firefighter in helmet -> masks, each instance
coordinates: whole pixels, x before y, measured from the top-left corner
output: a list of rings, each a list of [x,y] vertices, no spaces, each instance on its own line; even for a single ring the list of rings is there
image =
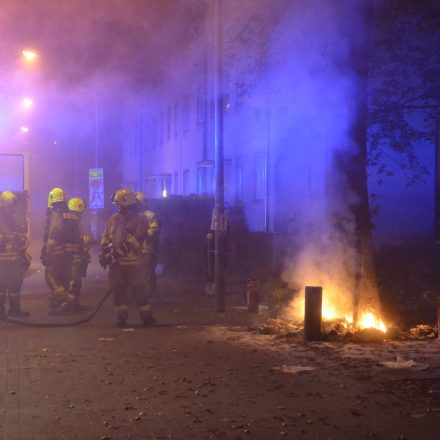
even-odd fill
[[[74,257],[82,252],[82,243],[81,239],[78,215],[68,209],[65,193],[62,189],[57,187],[51,190],[48,197],[48,213],[41,255],[42,262],[45,266],[45,279],[51,291],[49,306],[49,314],[63,314],[75,311],[75,298],[70,291],[72,276]]]
[[[118,212],[112,215],[107,224],[101,240],[102,252],[98,260],[103,268],[109,266],[109,281],[112,289],[117,322],[117,326],[124,327],[128,318],[128,290],[133,295],[133,299],[139,309],[140,317],[145,325],[149,325],[155,322],[149,302],[142,255],[143,243],[148,233],[148,221],[146,216],[141,213],[138,204],[135,194],[131,189],[122,188],[113,193],[112,202],[118,207]]]
[[[159,246],[159,240],[161,229],[159,221],[156,214],[147,208],[147,201],[145,195],[141,192],[137,192],[136,195],[141,212],[147,217],[149,224],[148,232],[146,238],[143,243],[143,251],[144,265],[146,272],[146,276],[148,287],[148,292],[150,296],[154,296],[156,294],[157,286],[157,281],[155,272],[157,264],[157,257]]]
[[[24,276],[29,267],[31,258],[26,251],[27,245],[26,226],[19,223],[15,216],[17,201],[17,197],[12,191],[3,191],[0,195],[0,317],[5,318],[6,314],[5,305],[8,300],[9,306],[8,315],[16,317],[23,316],[29,316],[29,313],[21,310],[20,299],[20,294]]]
[[[74,296],[73,303],[73,308],[79,310],[86,310],[85,306],[80,305],[80,295],[83,283],[82,278],[86,276],[88,266],[91,261],[89,250],[91,245],[96,244],[96,241],[89,235],[85,234],[82,224],[81,225],[82,216],[86,208],[86,203],[82,198],[76,197],[68,200],[68,207],[71,212],[76,214],[78,218],[80,231],[81,241],[82,241],[81,252],[74,254],[73,260],[72,277],[70,284],[70,293]]]

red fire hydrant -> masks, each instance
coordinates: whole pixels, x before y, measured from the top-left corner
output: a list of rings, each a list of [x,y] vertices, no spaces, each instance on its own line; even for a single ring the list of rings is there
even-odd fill
[[[258,313],[258,304],[259,306],[258,291],[257,293],[259,283],[258,282],[255,278],[250,278],[247,283],[246,288],[247,311],[251,313]]]

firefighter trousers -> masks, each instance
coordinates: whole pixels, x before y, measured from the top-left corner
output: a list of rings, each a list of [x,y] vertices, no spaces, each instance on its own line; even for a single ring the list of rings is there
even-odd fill
[[[50,289],[50,304],[51,308],[56,308],[63,303],[71,301],[69,296],[71,280],[72,280],[73,264],[74,254],[65,252],[50,259],[49,263],[45,269],[45,276],[46,282]]]
[[[22,262],[18,260],[6,261],[0,261],[0,305],[4,306],[8,300],[10,308],[15,309],[20,309],[20,294],[23,282],[23,279],[26,271]]]
[[[117,263],[110,266],[109,275],[109,279],[110,285],[113,290],[113,298],[117,320],[126,320],[128,317],[128,306],[129,300],[128,296],[129,292],[133,301],[139,309],[141,319],[144,320],[151,318],[151,307],[148,300],[147,285],[145,277],[145,269],[141,261],[139,264],[123,265]]]

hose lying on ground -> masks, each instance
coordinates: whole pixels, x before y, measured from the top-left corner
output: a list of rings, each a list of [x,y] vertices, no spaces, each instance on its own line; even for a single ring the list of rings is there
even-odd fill
[[[42,327],[46,328],[61,327],[67,327],[79,325],[89,322],[95,316],[112,292],[112,289],[109,289],[101,299],[96,307],[90,315],[80,320],[76,321],[52,322],[26,321],[6,316],[5,318],[0,319],[8,323],[29,327]]]

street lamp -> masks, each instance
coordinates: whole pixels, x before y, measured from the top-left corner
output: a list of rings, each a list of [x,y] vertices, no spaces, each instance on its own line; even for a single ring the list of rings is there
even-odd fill
[[[33,100],[30,98],[26,97],[22,99],[22,107],[27,110],[28,109],[30,109],[33,105]]]
[[[25,49],[25,50],[22,51],[22,54],[26,62],[33,62],[38,56],[38,54],[34,51]]]

